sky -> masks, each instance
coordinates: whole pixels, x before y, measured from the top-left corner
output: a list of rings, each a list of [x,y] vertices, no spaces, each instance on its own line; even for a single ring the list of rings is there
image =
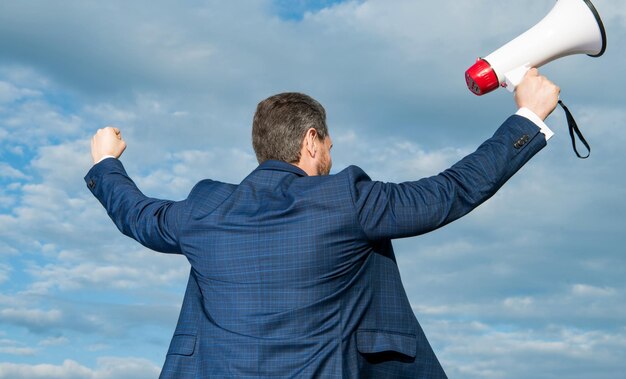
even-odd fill
[[[398,0],[324,1],[299,0],[75,1],[0,1],[0,379],[140,379],[157,377],[177,320],[189,270],[185,257],[153,253],[120,234],[82,181],[92,164],[88,142],[97,129],[111,124],[120,128],[129,147],[121,158],[130,175],[147,196],[183,200],[196,182],[204,178],[238,183],[257,165],[251,146],[251,122],[256,103],[273,94],[286,91],[306,92],[325,105],[333,143],[333,174],[354,163],[376,180],[398,182],[435,175],[478,147],[516,108],[511,94],[502,89],[478,98],[467,90],[463,74],[478,56],[484,56],[538,22],[555,4],[550,0],[515,2],[476,0],[470,2]],[[417,317],[450,378],[621,378],[626,370],[626,184],[623,166],[626,156],[626,111],[622,94],[626,79],[626,4],[620,1],[593,0],[605,24],[609,43],[603,57],[571,56],[553,62],[539,70],[562,88],[561,99],[569,106],[592,149],[589,160],[574,157],[563,112],[558,108],[546,121],[556,134],[542,151],[491,199],[463,219],[431,233],[394,242],[402,279]]]

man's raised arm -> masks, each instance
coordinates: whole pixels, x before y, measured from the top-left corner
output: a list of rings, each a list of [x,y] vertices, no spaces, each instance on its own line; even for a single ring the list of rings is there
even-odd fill
[[[413,236],[425,233],[440,227],[465,215],[489,198],[532,157],[546,145],[546,141],[552,133],[542,121],[556,108],[560,89],[544,77],[539,75],[537,69],[531,69],[517,88],[515,100],[519,108],[527,112],[512,116],[486,141],[474,152],[440,174],[432,177],[398,184],[375,182],[361,176],[354,178],[356,183],[354,199],[360,222],[367,236],[373,240]]]
[[[177,237],[185,203],[162,200],[146,197],[129,177],[121,163],[118,159],[127,147],[119,129],[111,126],[98,130],[91,140],[91,152],[94,165],[85,177],[88,188],[106,209],[108,214],[121,232],[151,249],[166,253],[180,253]]]

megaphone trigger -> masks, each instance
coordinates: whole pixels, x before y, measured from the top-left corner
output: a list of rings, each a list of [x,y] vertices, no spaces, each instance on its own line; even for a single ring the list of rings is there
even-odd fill
[[[508,72],[504,76],[504,80],[501,86],[505,88],[510,92],[514,92],[516,87],[520,84],[526,74],[530,69],[529,64],[525,64]]]

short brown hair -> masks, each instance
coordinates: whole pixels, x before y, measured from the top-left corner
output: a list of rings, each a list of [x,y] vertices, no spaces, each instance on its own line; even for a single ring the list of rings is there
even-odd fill
[[[311,128],[315,129],[319,138],[323,140],[328,134],[326,122],[326,112],[321,104],[309,96],[301,93],[282,93],[269,97],[258,104],[253,120],[252,137],[253,148],[259,163],[269,160],[277,160],[292,163],[299,162],[301,145],[307,131]]]

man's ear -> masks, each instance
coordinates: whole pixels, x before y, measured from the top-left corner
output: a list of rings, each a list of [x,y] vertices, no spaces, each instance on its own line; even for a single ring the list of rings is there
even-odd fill
[[[305,135],[304,141],[304,146],[307,152],[310,156],[312,158],[314,158],[316,154],[317,150],[317,145],[316,147],[317,139],[317,132],[315,128],[312,128],[308,129]]]

